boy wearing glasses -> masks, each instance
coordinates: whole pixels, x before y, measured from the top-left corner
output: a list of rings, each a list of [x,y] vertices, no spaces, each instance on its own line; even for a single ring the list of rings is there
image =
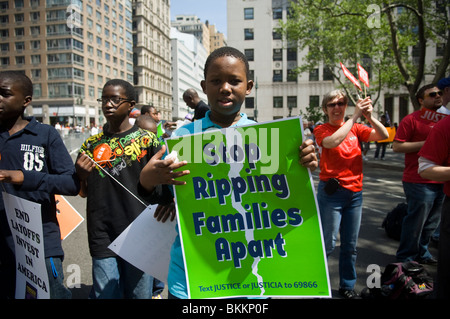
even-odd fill
[[[418,154],[435,124],[445,116],[436,112],[442,105],[442,93],[436,85],[428,84],[419,89],[416,95],[417,100],[421,108],[405,117],[400,123],[393,144],[393,151],[405,153],[405,166],[402,181],[408,207],[407,214],[403,220],[401,237],[396,256],[399,261],[409,261],[413,260],[425,264],[436,264],[436,260],[431,254],[428,249],[431,236],[439,224],[440,214],[444,196],[442,183],[424,179],[418,174]]]
[[[185,164],[179,163],[177,167],[168,167],[161,159],[163,152],[156,136],[151,132],[130,124],[129,115],[135,104],[135,95],[134,86],[123,80],[115,79],[107,82],[104,87],[99,102],[108,125],[104,131],[87,139],[82,146],[76,164],[77,171],[81,184],[80,196],[87,197],[87,222],[89,247],[92,260],[93,285],[90,297],[111,299],[126,298],[148,299],[152,297],[153,278],[133,266],[113,253],[108,247],[134,220],[148,205],[153,203],[168,204],[172,202],[172,193],[164,184],[170,183],[173,177],[183,175],[170,171]],[[146,163],[155,186],[147,194],[147,198],[139,198],[139,175]]]

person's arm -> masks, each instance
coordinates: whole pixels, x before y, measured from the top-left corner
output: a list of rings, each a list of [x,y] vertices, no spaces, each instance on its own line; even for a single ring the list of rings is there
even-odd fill
[[[367,119],[371,125],[373,129],[369,137],[369,141],[375,141],[384,140],[388,138],[389,134],[386,128],[381,122],[371,116],[373,115],[371,114],[367,116],[365,115]]]
[[[362,115],[363,110],[361,100],[359,100],[355,108],[355,112],[352,117],[348,120],[336,131],[332,135],[325,137],[322,141],[322,147],[329,149],[334,148],[340,145],[344,140],[352,128],[353,126]]]
[[[427,168],[420,172],[419,174],[422,178],[439,182],[445,182],[450,181],[450,167],[438,165],[434,165]]]
[[[77,175],[80,181],[80,190],[78,195],[84,198],[87,197],[87,179],[89,175],[95,167],[95,163],[84,153],[86,152],[83,152],[78,155],[75,165]]]
[[[421,149],[425,142],[426,141],[408,142],[403,142],[396,140],[394,140],[393,145],[393,151],[395,152],[404,153],[408,153],[417,152]]]

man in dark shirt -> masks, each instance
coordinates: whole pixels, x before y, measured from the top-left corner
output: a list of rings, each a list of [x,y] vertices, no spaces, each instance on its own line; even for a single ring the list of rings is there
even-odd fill
[[[183,99],[188,107],[194,109],[194,114],[193,121],[198,120],[204,117],[205,117],[206,112],[210,109],[208,105],[200,99],[197,92],[193,89],[191,88],[186,90],[183,94]]]

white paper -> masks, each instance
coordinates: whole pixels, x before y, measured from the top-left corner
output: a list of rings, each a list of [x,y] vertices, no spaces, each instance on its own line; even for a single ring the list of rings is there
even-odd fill
[[[50,299],[49,284],[47,270],[45,261],[44,242],[41,213],[41,205],[4,192],[2,194],[9,225],[14,241],[15,246],[16,272],[16,299]]]
[[[168,219],[165,223],[159,222],[154,218],[154,213],[158,205],[153,205],[146,208],[122,233],[108,248],[125,260],[139,269],[163,282],[167,283],[168,268],[170,259],[170,253],[171,247],[176,237],[176,218],[173,222]]]

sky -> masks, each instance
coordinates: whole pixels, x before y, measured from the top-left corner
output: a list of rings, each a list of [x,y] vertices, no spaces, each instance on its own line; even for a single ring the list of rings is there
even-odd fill
[[[171,9],[170,7],[171,15],[171,20],[174,20],[176,15],[183,14],[190,15],[192,14],[197,16],[204,23],[208,20],[210,24],[214,24],[219,32],[223,33],[227,36],[227,15],[226,0],[171,0]]]

